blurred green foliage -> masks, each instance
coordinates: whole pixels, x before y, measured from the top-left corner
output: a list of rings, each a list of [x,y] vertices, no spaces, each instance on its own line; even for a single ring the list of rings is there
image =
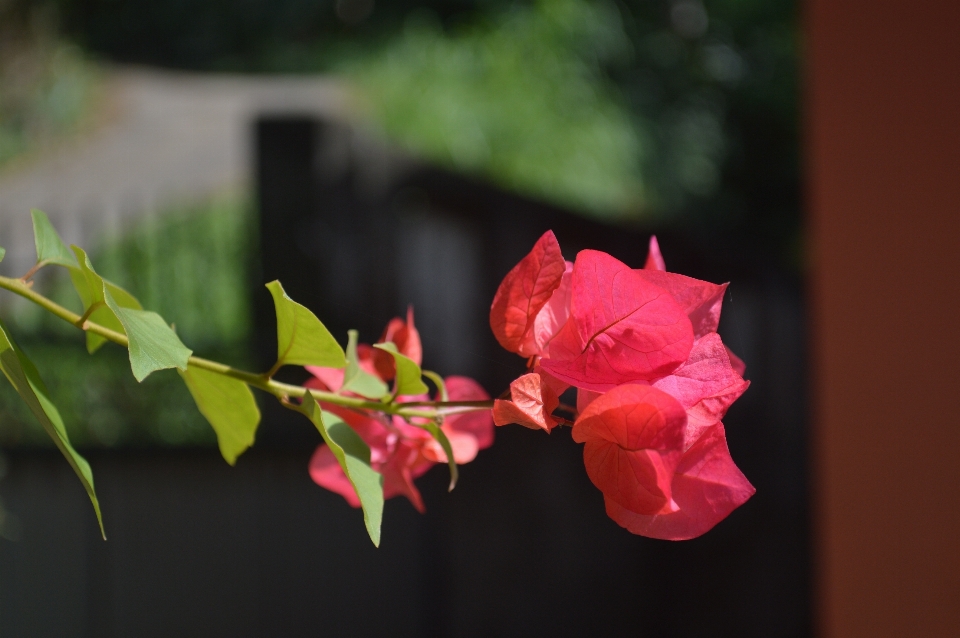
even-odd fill
[[[430,157],[582,210],[675,226],[701,234],[704,241],[743,237],[784,259],[799,243],[800,198],[798,159],[798,25],[796,0],[247,0],[241,3],[224,0],[21,0],[58,6],[67,32],[85,47],[111,59],[181,68],[254,72],[312,72],[338,70],[352,74],[368,90],[370,110],[390,136]]]
[[[252,218],[247,202],[236,198],[219,198],[202,205],[174,208],[142,222],[125,234],[107,238],[91,255],[98,272],[136,294],[146,308],[158,311],[166,320],[173,323],[184,342],[201,354],[238,366],[249,367],[250,314],[247,277],[253,245]],[[78,446],[217,445],[214,433],[198,411],[180,378],[171,370],[156,372],[139,385],[131,374],[126,351],[109,343],[92,356],[86,353],[82,332],[30,304],[18,304],[10,319],[19,343],[37,366],[63,416],[72,441]],[[48,446],[51,442],[10,387],[0,385],[0,445]],[[51,267],[39,283],[58,302],[79,312],[80,303],[63,270]]]
[[[603,65],[628,56],[631,48],[615,6],[574,0],[551,0],[504,10],[488,20],[461,26],[446,33],[433,13],[415,13],[406,20],[403,31],[376,54],[345,61],[342,68],[362,86],[373,116],[389,135],[420,154],[465,171],[481,173],[512,189],[593,213],[624,213],[641,209],[645,200],[640,168],[642,152],[641,129],[635,126],[617,87],[605,75]]]
[[[78,131],[94,114],[102,93],[102,75],[77,46],[59,41],[54,26],[42,11],[30,12],[8,2],[0,4],[0,166]]]

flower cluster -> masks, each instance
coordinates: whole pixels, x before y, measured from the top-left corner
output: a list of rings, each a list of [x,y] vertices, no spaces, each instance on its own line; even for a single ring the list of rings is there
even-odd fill
[[[571,387],[578,389],[572,437],[584,445],[584,460],[589,479],[602,491],[608,516],[633,533],[668,540],[690,539],[705,533],[756,492],[731,459],[721,420],[729,406],[747,389],[743,363],[725,347],[716,331],[725,287],[667,272],[655,238],[651,238],[650,252],[644,269],[632,269],[603,251],[581,250],[574,263],[564,260],[556,237],[549,231],[540,238],[530,253],[507,274],[491,303],[490,324],[501,346],[528,359],[528,372],[510,384],[510,398],[495,401],[493,413],[496,425],[514,423],[549,432],[562,421],[554,415],[561,394]]]
[[[419,512],[426,509],[414,481],[437,463],[448,463],[447,456],[441,446],[416,418],[409,420],[375,411],[350,409],[320,401],[321,408],[340,417],[356,432],[370,448],[370,466],[383,475],[383,497],[388,498],[399,495],[405,495]],[[472,461],[480,450],[493,444],[494,430],[489,410],[446,415],[440,428],[449,440],[455,461],[459,465]],[[360,507],[360,499],[334,454],[327,445],[321,444],[312,456],[309,466],[310,475],[317,484],[341,495],[354,507]],[[420,365],[422,360],[421,341],[410,310],[406,320],[395,318],[390,321],[378,343],[393,343],[399,352]],[[395,359],[386,351],[364,344],[357,344],[357,360],[360,368],[366,373],[385,382],[393,381],[396,374]],[[489,396],[478,383],[467,377],[451,376],[443,379],[449,401],[488,401]],[[304,384],[307,388],[353,395],[349,390],[343,390],[345,369],[305,366],[313,376]],[[428,396],[397,396],[398,403],[430,400]]]

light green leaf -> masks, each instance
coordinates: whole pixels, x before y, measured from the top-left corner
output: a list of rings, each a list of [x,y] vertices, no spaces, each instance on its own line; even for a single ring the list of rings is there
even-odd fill
[[[309,392],[303,398],[301,409],[317,428],[326,443],[330,448],[358,495],[363,512],[365,526],[374,545],[379,547],[383,507],[383,476],[370,466],[370,449],[357,433],[339,418],[330,413],[323,413]]]
[[[192,351],[185,347],[176,334],[157,313],[142,310],[134,297],[122,289],[102,279],[94,270],[85,252],[78,247],[72,246],[80,266],[76,269],[71,269],[71,277],[86,309],[94,305],[101,304],[90,316],[92,321],[126,335],[129,340],[129,356],[133,373],[137,380],[141,381],[154,371],[169,368],[185,370]],[[88,339],[88,351],[92,347]]]
[[[367,398],[381,399],[389,396],[389,390],[386,384],[379,378],[365,371],[360,367],[357,352],[358,332],[354,330],[348,330],[348,345],[346,351],[346,367],[344,375],[344,382],[340,391],[349,391]]]
[[[104,279],[96,273],[86,253],[78,247],[72,246],[79,266],[73,266],[69,268],[71,279],[81,299],[85,311],[95,304],[100,305],[87,317],[90,321],[125,335],[125,331],[117,316],[106,306],[103,296],[103,288],[108,289],[119,307],[142,310],[142,306],[136,298],[127,291]],[[107,340],[103,337],[88,331],[86,335],[87,351],[93,355]]]
[[[5,255],[6,250],[4,248],[0,247],[0,261],[2,261]]]
[[[219,448],[223,457],[230,465],[234,465],[238,456],[253,444],[257,427],[260,419],[260,412],[249,386],[241,381],[199,368],[191,366],[185,371],[178,371],[195,401],[199,410],[212,426],[217,436]]]
[[[4,324],[0,320],[0,368],[72,467],[86,490],[94,508],[100,527],[102,535],[106,539],[99,503],[95,492],[92,471],[87,461],[75,451],[70,442],[60,414],[50,399],[49,394],[34,365],[14,343]]]
[[[429,392],[429,388],[422,382],[420,366],[414,361],[399,352],[395,344],[391,342],[375,344],[374,347],[387,352],[393,356],[396,366],[395,394],[400,395],[421,395]]]
[[[192,351],[184,345],[170,326],[166,324],[162,317],[155,312],[123,308],[118,305],[109,291],[105,286],[104,291],[105,302],[123,326],[129,340],[129,357],[133,374],[137,380],[141,381],[153,371],[170,368],[186,370]]]
[[[56,264],[69,267],[77,267],[77,261],[74,256],[66,246],[44,212],[37,209],[32,209],[31,214],[33,225],[38,264]]]
[[[458,467],[455,461],[452,447],[446,435],[443,431],[436,423],[431,422],[423,425],[428,431],[441,446],[448,459],[448,466],[450,474],[450,482],[448,487],[448,491],[453,491],[458,480]]]
[[[343,368],[346,364],[343,350],[328,330],[310,310],[292,300],[284,291],[279,281],[275,281],[265,284],[274,299],[277,319],[278,357],[275,369],[287,364]]]
[[[445,383],[441,375],[435,372],[428,370],[422,370],[422,375],[428,378],[436,385],[438,392],[438,397],[439,401],[445,402],[449,400],[449,397]]]

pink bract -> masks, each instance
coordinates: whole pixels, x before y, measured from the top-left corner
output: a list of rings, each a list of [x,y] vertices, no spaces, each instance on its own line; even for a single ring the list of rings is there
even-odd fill
[[[321,408],[342,418],[370,447],[372,468],[384,476],[384,499],[400,495],[406,496],[418,511],[424,512],[424,503],[413,481],[438,463],[447,463],[446,453],[427,431],[400,418],[354,410],[321,402]],[[494,427],[490,410],[448,415],[441,426],[451,445],[455,462],[460,464],[472,461],[480,450],[491,446],[494,436]],[[343,496],[352,507],[360,507],[359,498],[328,446],[320,444],[311,458],[309,472],[315,483]],[[391,320],[382,338],[386,340],[394,339],[399,351],[419,363],[422,357],[419,335],[413,325],[413,313],[409,310],[406,322],[398,318]],[[451,376],[444,379],[449,401],[486,401],[490,397],[477,382],[467,377]],[[344,371],[340,369],[306,366],[313,376],[303,386],[326,391],[338,391],[343,384]],[[393,376],[395,368],[389,368],[375,359],[381,351],[366,344],[358,344],[358,364],[367,372],[389,382],[385,375]],[[426,396],[400,397],[400,402],[426,400]]]
[[[572,435],[575,441],[585,443],[584,460],[588,476],[607,498],[632,511],[653,514],[669,512],[675,509],[671,499],[671,483],[674,471],[681,458],[686,418],[685,410],[673,397],[648,385],[626,384],[609,391],[591,403],[575,422]]]
[[[530,253],[521,260],[506,276],[496,292],[490,311],[490,324],[496,338],[505,349],[526,356],[534,354],[523,347],[533,330],[536,317],[560,285],[566,267],[557,241],[552,231],[547,231],[536,243]]]
[[[510,386],[511,400],[498,400],[494,402],[493,415],[494,423],[499,426],[514,423],[533,429],[542,429],[549,432],[557,425],[558,420],[551,415],[560,403],[555,392],[545,383],[537,373],[529,373],[513,381]]]
[[[729,453],[722,423],[717,423],[705,432],[692,447],[685,452],[676,468],[671,485],[671,493],[677,511],[655,514],[643,513],[624,506],[605,494],[606,512],[613,520],[635,534],[666,540],[687,540],[704,534],[752,496],[756,490],[735,465]]]
[[[686,360],[694,340],[693,330],[685,312],[664,289],[647,281],[642,275],[605,253],[585,249],[578,254],[572,273],[570,318],[550,343],[549,354],[541,359],[540,365],[555,377],[578,387],[602,391],[626,382],[656,378],[670,372]]]
[[[511,399],[495,401],[494,418],[498,425],[510,422],[551,431],[553,399],[571,385],[577,388],[577,417],[572,438],[584,444],[584,460],[589,478],[603,492],[609,516],[635,534],[674,540],[696,537],[711,528],[755,492],[730,457],[721,420],[730,406],[747,388],[743,362],[724,345],[717,332],[726,284],[715,284],[668,272],[656,238],[651,237],[645,268],[637,271],[599,251],[582,251],[556,282],[561,258],[552,234],[544,235],[533,252],[507,276],[499,291],[535,291],[544,269],[534,264],[553,263],[550,280],[553,291],[545,303],[527,304],[528,314],[517,313],[515,346],[507,348],[529,358],[528,373],[511,383]],[[494,302],[490,322],[505,311]],[[534,294],[513,292],[513,298],[532,299]]]

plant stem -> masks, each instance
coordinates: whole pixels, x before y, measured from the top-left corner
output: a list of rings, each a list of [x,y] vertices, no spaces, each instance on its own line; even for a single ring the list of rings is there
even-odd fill
[[[190,355],[188,365],[235,379],[273,395],[282,401],[292,398],[301,398],[309,391],[317,401],[360,410],[371,410],[408,418],[425,418],[432,419],[443,415],[493,408],[493,401],[420,401],[405,403],[383,402],[312,389],[276,381],[271,378],[274,370],[265,375],[242,370],[212,360]],[[0,276],[0,288],[6,289],[36,304],[61,319],[85,331],[89,331],[126,348],[130,346],[126,335],[89,321],[90,310],[81,315],[77,314],[35,291],[23,280]]]

